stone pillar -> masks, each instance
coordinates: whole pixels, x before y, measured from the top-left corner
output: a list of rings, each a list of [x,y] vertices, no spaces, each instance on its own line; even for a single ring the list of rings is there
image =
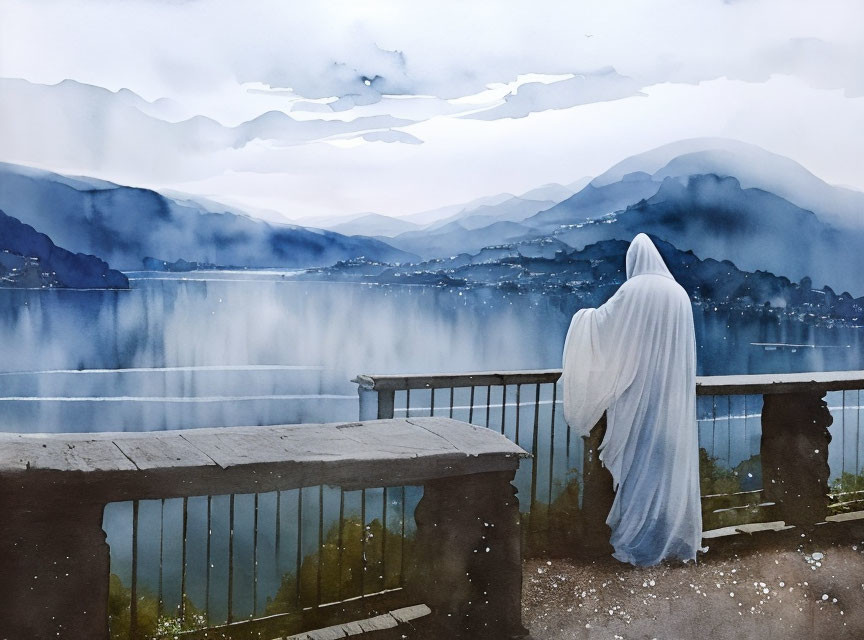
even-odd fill
[[[597,556],[610,555],[614,550],[610,542],[611,531],[606,523],[615,495],[611,473],[600,462],[598,449],[606,433],[607,418],[604,412],[603,418],[592,429],[589,436],[584,438],[583,459],[583,480],[582,513],[583,534],[580,546],[582,552],[588,556]]]
[[[515,471],[476,474],[430,481],[424,487],[424,495],[415,512],[417,530],[414,554],[408,587],[417,603],[426,603],[432,610],[432,619],[423,632],[423,638],[501,639],[522,637],[528,634],[521,622],[521,582],[520,515],[512,481]]]
[[[109,636],[107,611],[110,560],[102,524],[103,504],[83,504],[72,499],[64,500],[58,497],[43,499],[38,492],[28,492],[26,502],[10,496],[8,491],[0,495],[0,606],[0,640],[16,640],[46,638],[91,640],[107,640]]]
[[[828,460],[828,447],[831,437],[828,428],[833,421],[822,392],[810,393],[767,394],[763,395],[761,454],[764,494],[765,498],[776,503],[777,517],[792,525],[811,525],[823,521],[828,514],[829,469]]]

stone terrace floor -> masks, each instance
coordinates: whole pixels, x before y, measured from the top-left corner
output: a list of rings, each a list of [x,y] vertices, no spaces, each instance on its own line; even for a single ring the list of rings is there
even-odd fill
[[[607,639],[720,640],[746,638],[763,640],[864,639],[864,519],[824,524],[806,532],[799,528],[733,535],[704,541],[710,548],[697,564],[665,564],[650,568],[636,568],[607,558],[591,561],[555,559],[525,561],[523,577],[523,619],[533,639]]]

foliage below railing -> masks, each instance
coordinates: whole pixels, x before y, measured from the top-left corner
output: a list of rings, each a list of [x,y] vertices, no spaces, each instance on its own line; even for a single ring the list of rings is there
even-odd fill
[[[844,472],[832,482],[831,489],[831,497],[832,501],[829,507],[834,513],[839,513],[859,510],[864,508],[864,472],[857,474],[849,472]]]
[[[179,633],[206,628],[207,624],[205,616],[191,601],[188,597],[183,597],[183,608],[178,605],[176,615],[160,615],[158,598],[147,591],[139,590],[137,596],[137,636],[149,640],[160,640],[164,638],[175,638]],[[113,572],[110,576],[108,610],[110,631],[112,640],[127,640],[130,636],[130,617],[131,589],[123,585],[121,578]]]
[[[343,519],[342,528],[337,521],[326,532],[320,552],[305,555],[301,563],[298,581],[297,572],[287,572],[282,575],[278,591],[266,600],[264,616],[294,613],[308,606],[319,606],[400,589],[406,581],[406,569],[410,571],[414,537],[413,532],[402,536],[400,532],[383,526],[377,518],[363,526],[361,519],[355,516]],[[164,640],[208,628],[208,622],[203,612],[187,596],[183,595],[183,607],[177,606],[174,615],[160,615],[158,598],[139,586],[137,597],[137,637],[148,640]],[[109,622],[112,640],[127,640],[130,636],[130,613],[131,591],[116,574],[111,574],[109,589]]]
[[[742,462],[730,469],[718,463],[719,458],[711,456],[705,448],[699,448],[700,490],[702,496],[710,496],[756,490],[762,486],[761,469],[761,456],[757,454]]]
[[[383,527],[377,518],[364,527],[360,518],[352,517],[345,519],[341,532],[337,522],[326,533],[323,547],[320,552],[305,556],[301,565],[299,582],[295,572],[284,573],[277,594],[266,599],[265,614],[270,615],[294,611],[303,604],[303,594],[320,593],[318,600],[323,603],[334,602],[353,597],[360,597],[387,590],[400,588],[404,581],[403,569],[406,558],[411,557],[414,536],[407,535],[403,538],[399,533]],[[354,567],[345,562],[344,558],[361,560]],[[394,566],[400,569],[398,573],[391,570]],[[388,565],[391,569],[389,576],[387,569]]]

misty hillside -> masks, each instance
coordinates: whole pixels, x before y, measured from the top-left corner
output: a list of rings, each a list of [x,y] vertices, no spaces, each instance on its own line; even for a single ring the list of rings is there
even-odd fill
[[[580,306],[597,306],[605,302],[626,279],[625,258],[629,242],[621,240],[602,240],[578,250],[560,250],[560,244],[544,240],[486,249],[474,255],[463,254],[449,258],[397,266],[365,261],[351,261],[306,272],[301,278],[393,284],[423,284],[447,287],[467,287],[488,286],[515,292],[540,292],[578,297]],[[814,289],[808,277],[797,283],[784,276],[764,271],[744,271],[729,260],[702,259],[691,251],[684,251],[654,236],[655,244],[673,275],[694,301],[714,305],[732,306],[740,309],[779,308],[786,312],[815,314],[822,317],[857,323],[864,317],[864,296],[856,299],[847,293],[838,294],[829,287]]]
[[[49,236],[51,240],[73,252],[95,255],[107,261],[112,267],[127,270],[141,269],[144,257],[151,257],[171,262],[180,260],[245,267],[305,267],[330,264],[342,260],[363,256],[369,259],[402,262],[414,257],[377,240],[363,237],[348,237],[334,232],[313,230],[298,226],[273,224],[231,212],[214,212],[191,200],[178,201],[151,190],[117,185],[85,178],[75,178],[0,162],[0,208]]]
[[[628,173],[641,172],[648,174],[658,183],[669,177],[684,179],[692,175],[710,174],[737,178],[743,188],[756,188],[771,192],[806,210],[813,211],[822,220],[839,228],[864,229],[864,193],[843,187],[829,184],[792,159],[770,152],[755,145],[723,138],[696,138],[674,142],[625,159],[592,180],[592,184],[599,187],[621,181]]]
[[[428,259],[478,252],[484,247],[553,238],[576,250],[609,238],[629,241],[639,232],[647,232],[706,258],[729,259],[743,269],[782,273],[796,280],[809,276],[818,284],[859,295],[864,293],[864,284],[858,276],[864,269],[864,193],[827,184],[794,161],[749,144],[731,140],[703,138],[675,142],[620,161],[572,195],[522,220],[495,216],[496,206],[489,207],[488,215],[468,228],[458,219],[439,227],[407,232],[388,241],[395,246]]]
[[[368,213],[347,221],[324,227],[331,231],[346,235],[355,235],[392,237],[405,232],[420,229],[419,225],[406,220],[374,213]]]
[[[562,225],[577,223],[623,209],[630,205],[653,195],[658,191],[660,184],[654,181],[650,175],[642,172],[636,172],[623,176],[619,181],[600,186],[590,183],[577,193],[557,204],[525,220],[525,224],[541,231],[551,232]]]
[[[864,291],[859,275],[864,269],[864,232],[856,230],[840,230],[820,220],[816,215],[766,191],[754,188],[743,189],[736,178],[709,175],[690,176],[685,185],[673,178],[665,179],[656,194],[602,220],[558,230],[553,236],[575,248],[604,239],[630,240],[639,232],[649,233],[703,256],[730,260],[743,269],[783,273],[796,280],[809,276],[815,282],[859,294]]]
[[[55,287],[82,288],[128,288],[129,282],[125,275],[111,268],[102,260],[91,255],[75,254],[55,245],[49,237],[0,210],[0,287],[23,287],[32,288]]]

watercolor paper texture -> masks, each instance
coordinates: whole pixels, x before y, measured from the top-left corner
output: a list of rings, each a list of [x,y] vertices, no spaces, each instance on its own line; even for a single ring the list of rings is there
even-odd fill
[[[778,637],[864,636],[864,607],[833,597],[860,587],[855,515],[864,499],[861,391],[864,348],[864,8],[860,1],[750,0],[347,2],[187,0],[0,0],[0,437],[0,474],[19,465],[17,433],[110,442],[92,445],[120,466],[211,459],[227,452],[219,431],[201,431],[192,450],[153,431],[261,426],[266,451],[281,451],[265,430],[282,425],[433,416],[491,428],[531,454],[515,474],[525,565],[522,622],[535,638],[662,636],[695,637],[691,612],[705,603],[716,639],[752,633],[756,619]],[[187,495],[173,491],[107,500],[102,523],[110,549],[107,631],[68,624],[83,637],[158,637],[250,619],[253,631],[276,638],[350,620],[307,611],[358,598],[369,615],[425,603],[436,618],[435,594],[410,602],[398,591],[411,582],[409,556],[435,548],[423,530],[423,485],[347,487],[312,480],[303,486],[232,489],[223,484]],[[697,390],[696,411],[704,530],[714,536],[741,526],[806,526],[839,516],[853,523],[833,540],[778,541],[777,570],[756,563],[738,568],[760,590],[756,601],[728,576],[722,542],[713,543],[697,568],[700,590],[681,588],[664,614],[649,605],[674,594],[653,589],[660,573],[640,574],[606,557],[587,575],[579,557],[603,547],[604,496],[593,446],[567,427],[556,382],[563,342],[574,312],[603,305],[624,282],[627,245],[639,233],[647,234],[690,299],[695,327]],[[395,458],[417,449],[371,430],[361,444]],[[345,429],[312,452],[327,461],[354,448]],[[614,596],[594,592],[620,569],[628,589]],[[391,433],[417,439],[416,424],[393,423]],[[766,379],[784,383],[783,403],[766,391]],[[0,637],[5,637],[3,602],[18,602],[0,589]],[[564,556],[569,564],[557,574],[546,562]],[[788,427],[802,415],[819,428]],[[551,623],[537,602],[555,602]],[[460,374],[492,371],[507,375],[493,379]],[[424,626],[394,619],[400,632]],[[818,581],[831,568],[837,584]],[[63,464],[86,464],[70,453]]]

